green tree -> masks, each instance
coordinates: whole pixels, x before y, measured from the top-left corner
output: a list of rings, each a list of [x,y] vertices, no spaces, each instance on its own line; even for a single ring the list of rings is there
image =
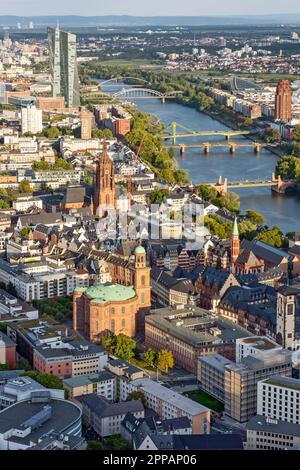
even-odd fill
[[[137,400],[141,400],[144,406],[146,407],[146,400],[144,392],[141,390],[135,390],[137,391],[132,391],[132,392],[128,394],[127,399],[126,401]]]
[[[97,128],[93,128],[95,129],[92,129],[92,138],[96,138],[101,139],[103,138],[103,131]]]
[[[116,342],[114,352],[115,355],[126,360],[129,360],[133,358],[135,354],[136,344],[136,342],[131,338],[123,334],[120,334],[116,336]]]
[[[29,370],[24,373],[24,375],[32,378],[42,385],[47,388],[54,389],[63,389],[63,380],[56,376],[51,374],[43,373],[36,371]]]
[[[21,369],[27,371],[31,370],[31,366],[29,362],[26,358],[22,358],[22,356],[18,361],[18,369]]]
[[[103,137],[108,139],[112,139],[113,138],[113,134],[111,130],[106,128],[106,129],[103,130]]]
[[[262,225],[265,223],[265,220],[262,214],[260,214],[260,213],[250,209],[249,208],[246,212],[247,216],[248,219],[255,224]]]
[[[114,352],[116,342],[115,337],[112,333],[106,334],[108,335],[103,336],[101,343],[104,348],[108,351],[113,354]]]
[[[257,239],[261,241],[274,247],[281,248],[283,245],[284,241],[283,239],[283,235],[279,227],[274,226],[272,229],[265,230],[265,231],[260,233],[257,237]]]
[[[157,365],[157,367],[161,370],[167,373],[168,373],[169,368],[173,368],[174,366],[174,361],[173,354],[171,351],[164,349],[163,349],[158,352]]]
[[[144,360],[150,367],[154,367],[156,365],[157,359],[157,352],[150,348],[144,353],[143,358],[144,356]]]
[[[19,232],[24,238],[28,238],[29,236],[29,234],[31,230],[31,228],[27,226],[24,226]]]
[[[31,193],[32,191],[30,183],[27,179],[25,179],[21,181],[19,185],[19,192],[22,193]]]
[[[127,441],[120,435],[112,435],[106,439],[106,444],[113,450],[121,451],[123,450],[127,450],[129,449],[129,445]]]
[[[100,442],[92,440],[88,440],[90,441],[87,441],[87,446],[86,450],[91,451],[95,451],[104,450],[104,445]]]

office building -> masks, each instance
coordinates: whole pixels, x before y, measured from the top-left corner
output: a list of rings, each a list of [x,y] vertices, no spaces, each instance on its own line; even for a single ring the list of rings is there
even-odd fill
[[[284,348],[273,341],[266,337],[262,336],[251,336],[247,338],[240,338],[236,340],[236,362],[240,363],[245,356],[256,354],[260,352],[275,352],[280,351]]]
[[[291,86],[289,80],[280,80],[277,85],[275,99],[275,120],[278,120],[286,122],[290,121],[292,117],[292,91]]]
[[[292,353],[288,351],[283,350],[276,353],[272,352],[266,352],[258,353],[254,355],[250,355],[242,359],[242,363],[226,365],[225,368],[224,384],[225,390],[225,414],[240,422],[246,422],[256,414],[257,402],[257,383],[276,374],[288,376],[292,376]]]
[[[42,123],[42,110],[37,108],[33,106],[28,106],[26,107],[22,107],[21,112],[21,118],[22,132],[23,134],[29,132],[33,134],[35,134],[41,132],[43,128]]]
[[[70,399],[78,397],[83,395],[95,393],[99,396],[105,397],[108,401],[115,401],[116,397],[116,376],[108,371],[104,370],[96,374],[91,374],[69,378],[64,380],[64,388],[68,390]]]
[[[105,437],[117,434],[120,434],[121,428],[121,424],[129,411],[136,419],[143,418],[145,413],[143,404],[141,400],[131,400],[127,402],[117,403],[110,403],[102,397],[101,397],[96,394],[91,394],[89,395],[84,395],[80,400],[82,407],[83,416],[89,424],[101,437]]]
[[[0,450],[26,450],[30,448],[34,448],[39,443],[39,439],[47,434],[56,433],[60,435],[80,437],[82,429],[82,413],[80,407],[75,404],[65,400],[51,398],[49,392],[41,391],[29,400],[20,401],[6,408],[0,412]]]
[[[50,62],[50,67],[52,78],[52,85],[53,97],[58,97],[63,96],[68,107],[74,108],[80,105],[79,83],[76,46],[76,35],[68,32],[61,31],[58,26],[55,28],[48,28],[48,38]]]
[[[300,426],[295,424],[277,420],[265,417],[265,416],[258,415],[253,417],[252,417],[246,426],[247,434],[247,442],[245,446],[245,450],[300,450]]]
[[[59,399],[64,399],[64,390],[60,389],[48,389],[30,377],[24,376],[20,376],[7,380],[6,383],[0,385],[0,409],[5,408],[17,402],[25,400],[30,400],[36,395],[41,392],[46,392],[50,398]]]
[[[144,378],[129,381],[122,391],[121,400],[126,400],[129,394],[134,391],[143,391],[146,401],[147,407],[152,409],[163,419],[171,419],[180,416],[186,416],[190,421],[192,425],[192,434],[210,434],[210,410],[206,407],[186,397],[175,391],[163,386],[157,382],[148,378]]]
[[[266,417],[299,425],[300,423],[300,383],[299,379],[277,375],[275,375],[258,383],[257,392],[257,413]]]
[[[174,357],[175,365],[189,371],[194,374],[197,374],[197,367],[198,357],[202,355],[213,354],[220,354],[232,360],[235,360],[235,342],[237,338],[249,337],[249,332],[244,328],[224,317],[216,315],[205,309],[195,306],[173,305],[175,306],[152,310],[150,315],[145,316],[145,343],[147,348],[151,348],[155,350],[166,349],[172,351]]]
[[[225,366],[234,364],[234,362],[219,354],[207,354],[209,355],[200,356],[198,359],[197,380],[199,381],[200,388],[204,391],[213,396],[220,402],[224,403],[225,399],[225,387],[224,383],[225,371]]]

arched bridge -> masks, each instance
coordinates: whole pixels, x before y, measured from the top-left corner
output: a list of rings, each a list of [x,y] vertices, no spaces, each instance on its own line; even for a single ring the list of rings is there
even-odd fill
[[[131,99],[129,98],[140,99],[161,99],[163,103],[167,99],[175,99],[178,94],[182,94],[182,91],[173,91],[164,93],[148,88],[141,88],[134,87],[132,88],[125,88],[117,92],[112,94],[112,98],[125,98]]]
[[[107,85],[111,83],[116,82],[114,85],[115,86],[118,84],[118,86],[120,86],[124,87],[124,82],[124,81],[129,80],[133,80],[144,83],[149,83],[147,80],[140,78],[129,76],[125,76],[127,77],[115,77],[105,80],[104,81],[100,83],[100,87]],[[118,82],[123,82],[123,83],[119,83],[119,85]],[[133,86],[132,83],[131,86]]]

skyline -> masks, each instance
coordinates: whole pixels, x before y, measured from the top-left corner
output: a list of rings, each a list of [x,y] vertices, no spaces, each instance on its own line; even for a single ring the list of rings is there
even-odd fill
[[[2,7],[1,15],[33,16],[46,15],[69,15],[70,11],[74,15],[92,16],[121,15],[144,16],[188,16],[192,15],[201,16],[230,16],[237,15],[252,16],[254,10],[256,15],[269,15],[271,10],[272,15],[277,14],[295,14],[300,13],[300,8],[298,0],[287,0],[283,8],[281,0],[268,0],[263,3],[259,0],[253,0],[250,5],[246,4],[242,4],[236,0],[228,0],[225,5],[219,0],[211,0],[208,5],[201,5],[195,0],[189,0],[183,4],[177,1],[167,0],[162,3],[158,0],[153,0],[150,5],[143,5],[137,0],[127,0],[125,8],[123,0],[116,0],[113,5],[99,5],[98,0],[88,0],[83,4],[78,0],[65,0],[63,3],[58,0],[53,0],[50,5],[49,2],[36,0],[12,0]]]

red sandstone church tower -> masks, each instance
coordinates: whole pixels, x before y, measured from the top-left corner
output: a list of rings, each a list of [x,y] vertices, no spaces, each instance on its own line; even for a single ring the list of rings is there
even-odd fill
[[[115,208],[115,182],[114,165],[111,159],[108,154],[107,144],[104,140],[103,147],[103,152],[101,158],[97,161],[96,176],[96,182],[94,196],[94,214],[102,218],[110,209]]]
[[[240,243],[238,227],[237,221],[236,217],[235,217],[231,242],[231,263],[233,267],[239,255],[240,251]]]
[[[278,82],[276,91],[275,102],[275,119],[286,122],[290,121],[292,117],[292,91],[291,86],[289,80],[282,80]]]

